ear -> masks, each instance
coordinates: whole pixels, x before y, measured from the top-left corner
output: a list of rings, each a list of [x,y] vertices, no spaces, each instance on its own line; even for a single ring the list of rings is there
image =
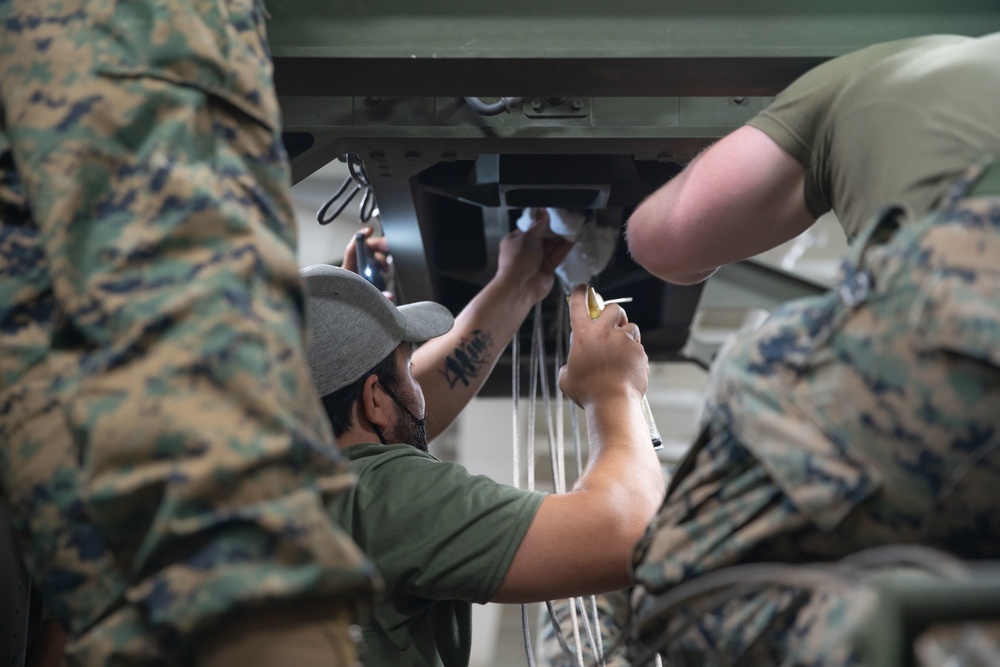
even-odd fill
[[[370,375],[364,383],[361,394],[361,408],[362,416],[370,423],[385,431],[388,427],[393,414],[390,397],[381,389],[378,379],[375,375]]]

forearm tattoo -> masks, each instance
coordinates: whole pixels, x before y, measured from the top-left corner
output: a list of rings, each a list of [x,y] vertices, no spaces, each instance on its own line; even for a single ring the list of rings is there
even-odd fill
[[[459,344],[450,355],[446,357],[443,373],[449,384],[449,388],[454,388],[459,381],[466,387],[470,385],[470,380],[479,376],[490,359],[488,353],[493,344],[492,333],[478,329],[473,331],[468,338],[462,338]]]

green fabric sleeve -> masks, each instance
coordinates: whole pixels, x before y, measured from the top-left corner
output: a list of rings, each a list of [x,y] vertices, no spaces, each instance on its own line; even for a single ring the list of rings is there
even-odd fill
[[[905,64],[906,54],[919,53],[930,47],[965,42],[967,38],[951,36],[934,36],[901,40],[874,45],[828,61],[806,72],[776,96],[772,103],[747,123],[766,134],[805,168],[804,202],[811,215],[818,217],[836,207],[834,190],[852,179],[844,174],[869,161],[871,155],[881,147],[877,141],[862,142],[855,150],[845,150],[851,137],[834,136],[833,124],[847,115],[846,111],[857,107],[856,81],[863,79],[890,82],[895,75],[895,69],[886,65],[895,56],[900,56],[899,65]],[[837,196],[843,199],[848,195],[858,197],[857,193],[841,191]],[[870,74],[875,67],[884,67],[877,76]],[[838,145],[840,151],[836,159],[832,153]],[[873,118],[872,127],[880,127]],[[887,202],[877,201],[875,208]]]
[[[406,445],[393,445],[371,465],[363,465],[355,509],[355,535],[362,547],[373,559],[386,580],[386,595],[403,594],[432,599],[486,603],[493,597],[503,580],[513,558],[545,495],[500,484],[485,476],[474,476],[458,464],[440,461]]]
[[[842,61],[838,59],[827,63],[806,73],[778,95],[769,107],[750,120],[747,124],[763,132],[803,166],[806,172],[803,196],[808,211],[816,218],[832,208],[827,191],[823,174],[826,162],[826,147],[823,143],[822,136],[830,103],[842,84],[845,71]]]
[[[810,143],[791,125],[769,109],[761,112],[746,124],[762,131],[805,168],[809,168],[811,157]]]

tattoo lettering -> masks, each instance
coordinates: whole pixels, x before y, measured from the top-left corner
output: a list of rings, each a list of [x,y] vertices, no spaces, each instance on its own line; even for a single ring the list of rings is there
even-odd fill
[[[489,332],[476,329],[469,338],[462,338],[459,346],[454,349],[453,353],[446,358],[443,374],[448,381],[450,388],[454,388],[460,380],[464,386],[470,386],[470,379],[478,376],[488,361],[488,351],[492,344],[492,336]]]

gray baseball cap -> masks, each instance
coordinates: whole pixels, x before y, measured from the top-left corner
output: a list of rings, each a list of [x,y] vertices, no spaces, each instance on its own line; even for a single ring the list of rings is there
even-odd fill
[[[330,265],[314,265],[300,270],[307,293],[306,319],[308,330],[307,360],[320,396],[325,396],[354,382],[393,352],[401,342],[419,343],[444,334],[452,328],[455,320],[449,310],[442,305],[427,301],[397,306],[365,279],[350,271]]]

